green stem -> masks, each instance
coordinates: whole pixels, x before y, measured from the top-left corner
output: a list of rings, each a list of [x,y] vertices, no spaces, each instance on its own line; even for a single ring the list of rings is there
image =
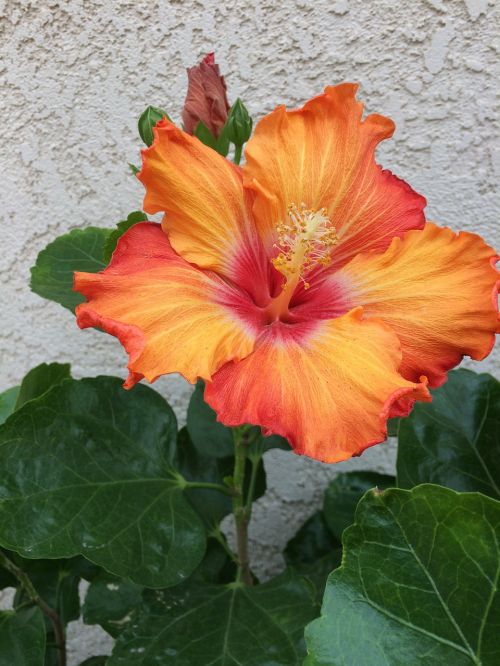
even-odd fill
[[[189,489],[206,489],[215,490],[230,496],[234,496],[236,492],[232,488],[225,486],[221,484],[206,482],[199,482],[196,481],[192,482],[185,482],[184,488]]]
[[[248,519],[245,505],[244,504],[244,487],[247,441],[248,437],[244,429],[240,428],[234,430],[235,456],[235,462],[233,476],[233,481],[235,493],[233,500],[233,513],[235,518],[237,551],[239,564],[238,569],[237,581],[241,581],[246,585],[252,585],[253,581],[250,568],[248,549]]]
[[[250,522],[251,517],[252,513],[253,499],[254,499],[256,482],[258,470],[259,469],[260,457],[251,457],[251,464],[252,466],[250,480],[248,493],[245,510],[246,514],[247,522]]]
[[[225,538],[221,532],[218,526],[211,531],[209,535],[218,541],[218,542],[222,547],[233,562],[237,564],[239,563],[238,557],[235,554],[229,547]]]
[[[242,155],[242,150],[243,146],[242,144],[240,145],[235,145],[234,155],[233,162],[238,165],[240,164]]]
[[[66,666],[66,647],[64,626],[58,613],[52,608],[41,598],[30,579],[28,575],[13,562],[0,550],[0,565],[10,572],[14,577],[18,579],[24,590],[33,603],[37,605],[50,620],[52,624],[58,649],[58,660],[59,666]]]

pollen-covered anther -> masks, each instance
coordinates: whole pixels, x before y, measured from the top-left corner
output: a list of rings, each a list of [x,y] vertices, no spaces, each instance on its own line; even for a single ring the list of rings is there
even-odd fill
[[[277,225],[278,243],[274,245],[280,252],[272,261],[276,269],[289,278],[298,274],[306,290],[311,286],[305,281],[304,276],[313,268],[318,265],[328,265],[331,257],[331,250],[338,240],[335,227],[331,224],[326,209],[315,211],[308,208],[303,202],[301,205],[291,204],[288,208],[287,220]]]

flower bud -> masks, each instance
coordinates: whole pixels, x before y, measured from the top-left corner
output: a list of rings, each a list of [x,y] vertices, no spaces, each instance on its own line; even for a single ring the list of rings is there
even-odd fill
[[[150,146],[153,142],[154,137],[153,134],[153,127],[164,117],[169,118],[167,113],[159,107],[148,106],[141,115],[138,122],[138,130],[141,138],[146,145]]]
[[[245,106],[239,98],[238,98],[231,108],[226,126],[226,131],[229,141],[238,146],[242,146],[250,138],[253,122]]]
[[[226,92],[226,87],[224,79],[221,75],[213,53],[209,53],[197,66],[188,69],[188,90],[182,113],[182,118],[185,131],[190,134],[194,134],[198,125],[201,121],[214,137],[218,138],[227,119],[229,108]]]

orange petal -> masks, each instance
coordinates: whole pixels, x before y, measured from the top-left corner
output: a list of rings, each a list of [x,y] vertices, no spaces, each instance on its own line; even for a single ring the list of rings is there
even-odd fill
[[[154,143],[142,152],[143,158],[142,171],[137,175],[146,188],[144,210],[149,213],[165,212],[163,226],[175,251],[188,261],[201,267],[214,270],[230,278],[237,277],[236,253],[241,246],[252,246],[258,242],[250,215],[252,194],[243,189],[241,170],[203,143],[179,129],[167,119],[163,119],[154,128]]]
[[[410,231],[402,240],[395,239],[388,250],[382,255],[370,253],[358,256],[330,279],[333,285],[341,285],[344,300],[350,308],[362,304],[366,316],[382,319],[397,333],[402,345],[403,361],[400,371],[406,378],[414,381],[422,374],[428,376],[430,386],[438,386],[445,381],[447,371],[459,363],[465,354],[476,360],[484,359],[491,351],[498,326],[497,299],[499,273],[495,270],[496,254],[479,236],[465,232],[455,234],[452,230],[427,223],[423,231]]]
[[[393,134],[394,122],[380,115],[371,115],[362,120],[363,105],[354,98],[358,85],[346,83],[335,87],[326,87],[325,93],[308,101],[301,109],[288,112],[281,106],[260,121],[246,148],[246,164],[243,169],[245,184],[256,191],[254,211],[259,230],[269,249],[274,241],[276,224],[286,221],[288,205],[305,203],[307,208],[314,210],[326,209],[340,239],[333,252],[333,265],[340,266],[361,251],[372,250],[385,251],[394,236],[400,236],[408,229],[423,228],[425,199],[413,191],[408,185],[377,165],[374,160],[374,151],[379,142]]]
[[[262,425],[266,434],[276,433],[287,438],[297,453],[327,462],[337,462],[358,454],[368,447],[386,439],[386,421],[392,404],[403,397],[428,401],[430,397],[424,383],[412,383],[402,378],[397,371],[401,360],[400,346],[396,335],[384,324],[362,319],[362,307],[339,318],[320,322],[289,325],[277,322],[260,337],[252,354],[238,363],[227,363],[206,386],[205,399],[216,410],[221,421],[230,426],[248,423]]]
[[[163,374],[178,372],[193,384],[199,376],[208,380],[220,366],[230,360],[242,359],[253,350],[255,335],[255,325],[252,321],[252,305],[246,295],[230,286],[215,274],[199,270],[186,262],[173,251],[166,236],[157,224],[139,223],[122,236],[108,268],[97,274],[75,273],[74,289],[86,296],[88,302],[77,307],[77,323],[82,328],[97,326],[119,338],[129,355],[129,376],[125,387],[131,387],[144,376],[150,383]]]

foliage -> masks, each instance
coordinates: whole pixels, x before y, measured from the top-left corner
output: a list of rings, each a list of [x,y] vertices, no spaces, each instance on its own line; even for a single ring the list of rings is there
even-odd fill
[[[244,586],[237,559],[222,533],[219,522],[235,508],[235,444],[243,448],[244,475],[240,505],[248,521],[252,504],[266,489],[262,457],[274,446],[286,448],[282,438],[264,438],[252,427],[231,430],[218,423],[212,410],[203,401],[203,384],[196,386],[189,408],[187,426],[179,430],[172,409],[153,389],[139,385],[127,393],[116,378],[71,379],[68,364],[42,364],[28,373],[9,399],[9,415],[0,429],[0,543],[7,568],[0,567],[0,587],[16,586],[13,609],[0,614],[0,664],[14,654],[22,666],[60,665],[54,612],[61,629],[81,615],[87,624],[99,624],[117,641],[111,657],[97,656],[87,663],[116,665],[166,663],[202,666],[211,663],[269,664],[301,664],[306,653],[302,636],[307,623],[308,665],[360,664],[369,645],[371,664],[425,663],[494,664],[500,657],[495,639],[500,611],[495,577],[500,561],[496,540],[500,531],[500,507],[491,478],[498,480],[499,441],[497,436],[499,383],[491,377],[460,370],[450,374],[449,384],[434,392],[434,403],[419,406],[399,428],[398,485],[393,477],[365,471],[338,474],[326,488],[322,509],[309,518],[285,547],[286,573],[260,585]],[[81,579],[91,581],[81,609],[77,592]],[[469,402],[458,411],[455,405],[467,395]],[[469,491],[461,494],[442,486]]]
[[[434,485],[422,485],[410,490],[392,489],[385,492],[371,491],[364,496],[357,509],[355,524],[346,531],[344,542],[345,555],[342,566],[329,576],[320,618],[309,625],[306,634],[309,655],[307,666],[357,665],[363,662],[369,649],[369,665],[396,664],[495,664],[500,658],[500,645],[498,641],[498,621],[500,610],[500,597],[498,586],[500,503],[477,493],[458,494],[454,491]]]

